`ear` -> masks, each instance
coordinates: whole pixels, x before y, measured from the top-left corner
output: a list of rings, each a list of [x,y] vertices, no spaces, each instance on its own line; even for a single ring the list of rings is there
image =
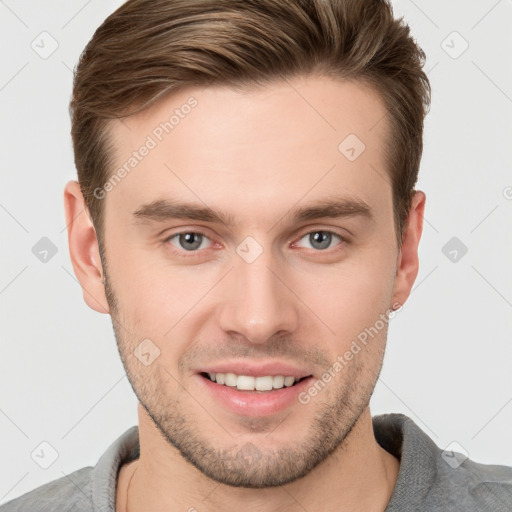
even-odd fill
[[[84,299],[88,306],[98,312],[106,314],[110,313],[103,282],[103,270],[100,258],[96,232],[78,182],[70,181],[65,185],[64,196],[64,202],[70,255],[74,271],[82,287]]]
[[[396,275],[395,279],[392,304],[396,306],[392,308],[397,310],[397,304],[403,305],[407,299],[410,293],[418,273],[419,266],[418,251],[419,242],[422,234],[424,213],[426,198],[425,194],[421,191],[416,191],[413,197],[410,210],[407,218],[406,225],[402,238],[402,246],[397,259]]]

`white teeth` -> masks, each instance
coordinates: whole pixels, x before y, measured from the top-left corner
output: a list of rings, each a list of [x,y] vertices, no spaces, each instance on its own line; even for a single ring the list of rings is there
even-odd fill
[[[284,385],[284,381],[285,377],[283,376],[274,376],[273,379],[273,388],[278,389],[282,388]]]
[[[255,380],[255,389],[259,391],[267,391],[272,389],[273,387],[273,377],[271,376],[266,376],[262,377],[257,377]]]
[[[285,377],[284,380],[284,386],[289,387],[293,385],[295,380],[294,377]]]
[[[236,387],[237,383],[237,377],[235,374],[231,373],[226,373],[225,376],[225,380],[224,384],[227,386]]]
[[[254,390],[255,388],[255,377],[250,376],[246,376],[240,375],[237,379],[236,385],[237,389],[242,390]]]
[[[208,373],[209,378],[214,382],[231,387],[235,387],[240,390],[249,391],[269,391],[273,389],[279,389],[292,386],[295,382],[295,378],[292,376],[265,376],[257,377],[242,375],[237,375],[233,373]]]

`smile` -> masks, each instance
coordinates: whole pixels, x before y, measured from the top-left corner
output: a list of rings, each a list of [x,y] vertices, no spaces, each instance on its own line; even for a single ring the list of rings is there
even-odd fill
[[[274,389],[280,389],[284,387],[290,387],[301,380],[291,376],[280,375],[272,376],[257,376],[239,375],[232,373],[202,373],[203,376],[218,384],[234,388],[243,391],[270,391]]]

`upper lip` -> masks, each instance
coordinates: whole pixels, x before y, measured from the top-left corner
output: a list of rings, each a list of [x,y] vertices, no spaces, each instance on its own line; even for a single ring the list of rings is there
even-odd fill
[[[297,380],[312,375],[312,372],[307,369],[301,368],[289,363],[274,361],[259,362],[246,360],[245,361],[237,360],[231,362],[227,361],[202,367],[198,371],[198,373],[233,373],[237,375],[241,375],[258,377],[267,376],[293,376]]]

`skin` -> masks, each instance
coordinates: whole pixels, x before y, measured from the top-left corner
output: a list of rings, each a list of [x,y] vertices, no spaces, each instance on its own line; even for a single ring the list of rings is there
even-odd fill
[[[116,165],[120,167],[164,119],[193,96],[199,103],[105,198],[105,253],[102,265],[96,234],[77,182],[68,182],[64,195],[72,263],[87,304],[96,311],[111,315],[121,357],[138,400],[141,458],[121,468],[116,503],[117,511],[198,510],[252,511],[341,510],[385,510],[396,482],[400,462],[380,447],[374,438],[368,404],[381,367],[387,332],[387,324],[306,406],[298,403],[277,413],[256,418],[234,413],[204,393],[196,370],[207,364],[240,359],[288,362],[307,369],[317,380],[349,347],[358,334],[374,324],[381,314],[406,301],[418,272],[418,248],[426,195],[415,191],[400,251],[395,242],[391,185],[386,177],[385,143],[388,127],[383,103],[374,91],[359,84],[312,76],[239,91],[225,87],[191,88],[165,98],[145,112],[111,125]],[[144,203],[172,197],[233,215],[234,225],[185,219],[136,222],[132,213]],[[335,195],[363,200],[372,210],[372,219],[357,215],[295,222],[285,216],[292,210]],[[351,132],[364,142],[366,150],[352,162],[337,150],[340,143]],[[148,367],[132,355],[143,339],[150,339],[161,353]],[[264,252],[249,264],[235,250],[247,236],[254,237]],[[201,248],[187,252],[173,233],[205,232]],[[307,233],[326,230],[336,233],[327,249],[318,249]]]

